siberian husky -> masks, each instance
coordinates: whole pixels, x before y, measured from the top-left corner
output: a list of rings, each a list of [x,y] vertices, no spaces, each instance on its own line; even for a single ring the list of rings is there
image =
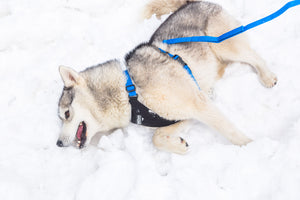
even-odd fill
[[[190,1],[155,0],[146,5],[145,17],[149,17],[155,13],[157,17],[173,12],[155,32],[148,42],[140,45],[126,55],[124,62],[134,83],[138,97],[138,101],[162,118],[174,122],[170,125],[157,128],[153,136],[153,143],[158,149],[181,154],[187,153],[188,145],[184,139],[178,136],[182,128],[188,120],[194,119],[206,124],[220,133],[235,145],[244,145],[252,141],[247,137],[228,120],[211,101],[209,94],[216,81],[221,78],[227,65],[233,62],[240,62],[249,64],[255,69],[262,84],[269,88],[274,86],[277,81],[276,75],[268,69],[263,59],[250,47],[244,34],[229,39],[219,44],[209,43],[185,43],[169,45],[163,43],[163,39],[203,35],[218,36],[241,25],[220,6],[203,0],[198,2]],[[70,68],[61,66],[59,69],[61,77],[64,83],[64,88],[59,103],[59,116],[63,123],[61,133],[57,142],[58,147],[73,145],[81,148],[89,144],[93,136],[98,132],[108,132],[117,128],[127,127],[132,117],[132,105],[125,86],[128,79],[122,69],[122,61],[112,60],[93,67],[88,68],[81,72],[77,72]],[[200,91],[195,82],[183,67],[182,63],[168,55],[177,54],[186,62],[200,87]],[[160,49],[168,52],[171,54],[164,53]]]

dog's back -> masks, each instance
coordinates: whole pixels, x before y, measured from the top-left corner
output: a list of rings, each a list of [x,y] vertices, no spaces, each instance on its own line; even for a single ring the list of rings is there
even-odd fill
[[[195,36],[206,35],[207,25],[208,20],[213,17],[220,13],[222,10],[221,6],[211,3],[207,2],[203,2],[190,2],[182,6],[167,19],[156,31],[151,38],[150,43],[160,42],[166,39],[184,37]]]

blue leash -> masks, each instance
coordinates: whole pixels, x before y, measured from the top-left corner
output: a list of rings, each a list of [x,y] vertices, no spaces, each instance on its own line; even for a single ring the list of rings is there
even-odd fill
[[[242,33],[248,30],[265,23],[272,20],[276,18],[282,14],[290,8],[294,7],[300,4],[300,0],[295,0],[287,3],[280,9],[272,14],[259,20],[253,22],[245,26],[241,26],[237,28],[225,33],[218,37],[208,36],[198,36],[186,37],[163,40],[163,43],[170,44],[174,44],[188,42],[204,42],[219,43],[230,38]]]

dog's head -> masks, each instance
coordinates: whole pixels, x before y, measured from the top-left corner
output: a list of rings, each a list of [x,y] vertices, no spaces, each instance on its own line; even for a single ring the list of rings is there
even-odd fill
[[[64,83],[63,91],[61,97],[59,101],[59,111],[58,109],[59,117],[63,123],[62,130],[58,140],[57,145],[61,147],[66,146],[73,144],[80,148],[84,146],[86,142],[89,142],[91,138],[97,131],[99,124],[96,118],[93,114],[90,109],[92,103],[94,102],[93,97],[88,91],[86,82],[83,76],[78,73],[70,68],[61,66],[59,69],[61,77]]]
[[[128,122],[130,113],[128,99],[124,85],[124,78],[120,69],[120,73],[116,73],[116,68],[112,67],[108,70],[104,70],[109,66],[94,67],[79,73],[70,68],[61,66],[59,69],[61,77],[64,83],[63,91],[59,101],[59,110],[58,108],[59,117],[62,121],[62,129],[56,146],[63,147],[71,145],[81,148],[88,144],[93,136],[98,132],[105,132],[112,129],[125,126]],[[111,63],[110,66],[114,66]],[[113,77],[112,74],[116,74]]]

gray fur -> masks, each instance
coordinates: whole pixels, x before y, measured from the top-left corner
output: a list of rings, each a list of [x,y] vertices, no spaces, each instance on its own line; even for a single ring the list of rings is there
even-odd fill
[[[207,26],[207,21],[209,17],[214,16],[219,13],[223,9],[218,5],[208,2],[204,2],[192,2],[185,5],[178,10],[167,19],[156,31],[151,38],[150,41],[151,44],[155,43],[159,43],[164,40],[174,38],[194,36],[200,36],[205,35],[205,31]],[[185,45],[190,45],[189,43]]]
[[[113,73],[114,70],[119,70],[120,66],[120,63],[116,60],[113,60],[88,68],[80,73],[84,78],[90,91],[90,92],[93,96],[98,104],[98,108],[102,111],[100,112],[105,112],[116,105],[120,103],[119,98],[121,96],[121,92],[118,85],[110,85],[111,81],[107,78],[106,73]],[[103,84],[99,85],[100,81]]]
[[[120,104],[118,97],[122,94],[117,85],[110,85],[109,86],[110,82],[106,77],[108,71],[110,74],[113,69],[120,69],[120,63],[116,60],[112,60],[104,63],[93,66],[86,69],[80,73],[86,82],[89,92],[94,98],[97,103],[98,103],[98,107],[102,112],[107,110],[115,105],[112,104]],[[67,108],[71,105],[75,95],[76,89],[72,87],[67,89],[65,88],[63,89],[62,94],[59,101],[59,106]],[[103,84],[99,85],[100,81]]]
[[[74,98],[75,94],[74,88],[67,88],[69,89],[64,88],[59,101],[59,106],[63,107],[64,108],[68,108],[71,104]]]

